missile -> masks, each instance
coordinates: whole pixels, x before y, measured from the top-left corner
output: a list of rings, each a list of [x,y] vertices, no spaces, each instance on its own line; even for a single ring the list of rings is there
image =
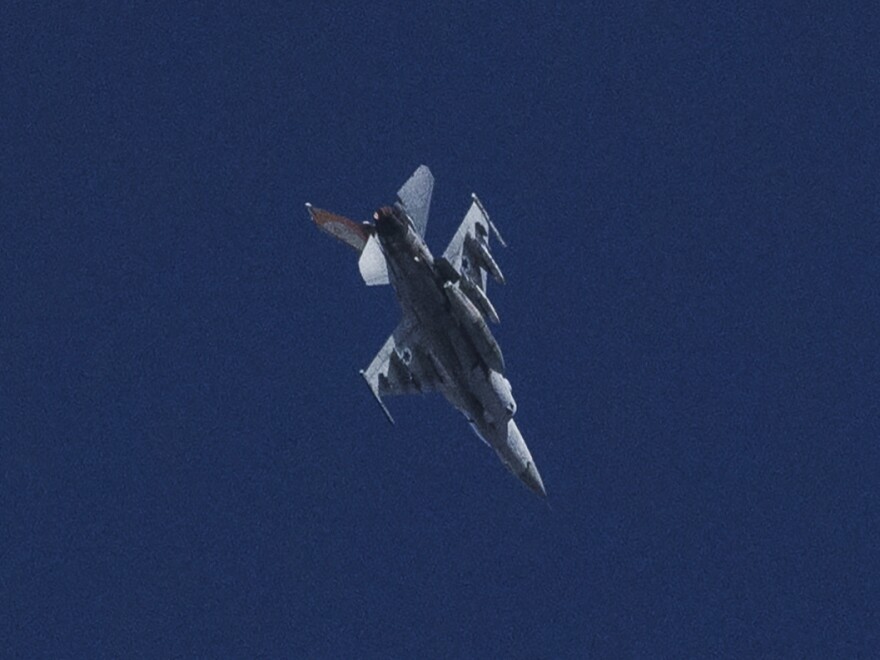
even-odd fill
[[[501,373],[505,371],[503,356],[497,342],[488,327],[483,316],[477,308],[459,287],[448,281],[444,286],[447,295],[456,316],[462,324],[463,328],[483,358],[489,368]]]
[[[485,244],[469,235],[465,241],[465,247],[473,256],[477,263],[491,274],[495,281],[501,284],[505,284],[505,279],[497,264],[490,254]]]
[[[498,324],[500,320],[496,310],[486,295],[484,291],[467,277],[462,277],[460,283],[461,288],[467,296],[485,316],[491,320],[494,324]]]

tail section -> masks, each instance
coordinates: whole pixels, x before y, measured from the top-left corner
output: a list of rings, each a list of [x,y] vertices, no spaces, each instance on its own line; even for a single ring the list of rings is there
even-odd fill
[[[372,286],[389,284],[387,264],[379,242],[375,235],[375,226],[369,223],[358,224],[349,219],[315,207],[307,203],[306,206],[312,219],[321,230],[353,248],[360,255],[359,270],[366,284]],[[428,168],[422,164],[399,190],[397,196],[397,205],[406,213],[413,225],[414,230],[424,238],[434,183],[433,176]]]
[[[414,229],[424,240],[434,184],[434,177],[427,166],[421,164],[397,193],[398,203],[412,220]]]
[[[306,207],[312,219],[321,230],[353,248],[359,253],[363,251],[371,233],[367,225],[361,225],[349,219],[322,209],[316,208],[306,202]]]
[[[369,286],[385,285],[389,284],[389,280],[386,260],[379,241],[375,235],[371,235],[368,240],[361,254],[358,264],[359,270],[364,281]]]

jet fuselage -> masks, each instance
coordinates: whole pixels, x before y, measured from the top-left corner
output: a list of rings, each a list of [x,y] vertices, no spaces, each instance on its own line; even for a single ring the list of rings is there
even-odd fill
[[[477,434],[494,449],[508,468],[534,490],[543,493],[543,487],[524,442],[512,419],[516,409],[509,382],[504,375],[504,365],[500,350],[482,315],[450,279],[449,270],[436,262],[424,241],[413,229],[405,214],[399,208],[385,207],[375,213],[376,231],[387,263],[389,280],[394,289],[404,316],[417,324],[429,339],[429,358],[442,383],[441,390],[446,399],[465,416]]]

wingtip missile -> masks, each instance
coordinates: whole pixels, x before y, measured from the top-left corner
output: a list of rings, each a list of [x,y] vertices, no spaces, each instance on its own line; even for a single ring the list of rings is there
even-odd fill
[[[477,205],[480,211],[486,220],[495,237],[504,248],[508,247],[507,243],[501,235],[499,231],[490,218],[484,206],[475,193],[471,192],[472,199]]]
[[[395,422],[390,412],[382,400],[378,392],[367,378],[365,370],[360,370],[359,373],[363,378],[375,399],[381,408],[388,421],[395,426]]]

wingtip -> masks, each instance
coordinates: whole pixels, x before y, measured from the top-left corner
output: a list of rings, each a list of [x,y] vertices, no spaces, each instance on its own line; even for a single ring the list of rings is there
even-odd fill
[[[391,425],[396,425],[396,423],[390,412],[378,393],[368,379],[364,369],[360,369],[359,373],[363,378],[376,401],[381,408],[385,416]]]
[[[480,211],[483,215],[492,231],[492,232],[501,245],[507,249],[508,245],[491,219],[488,213],[480,200],[476,194],[472,192],[471,195],[472,199],[477,205]]]

